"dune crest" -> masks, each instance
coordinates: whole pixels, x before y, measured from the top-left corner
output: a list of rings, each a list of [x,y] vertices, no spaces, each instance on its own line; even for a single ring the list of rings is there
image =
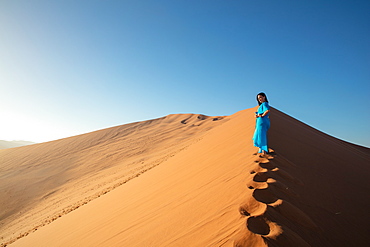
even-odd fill
[[[266,157],[257,156],[251,140],[254,129],[254,112],[256,108],[251,108],[226,117],[211,117],[193,114],[176,114],[158,119],[129,124],[57,141],[9,150],[0,150],[0,195],[2,202],[1,228],[3,245],[18,246],[239,246],[366,246],[370,240],[367,233],[369,228],[367,208],[368,204],[370,149],[344,142],[314,129],[275,109],[271,113],[271,128],[269,132],[269,142],[273,151]]]
[[[282,170],[282,167],[291,165],[286,159],[280,157],[270,150],[271,154],[266,157],[260,157],[255,160],[251,167],[255,167],[250,172],[253,176],[252,181],[248,188],[253,191],[251,196],[241,206],[239,210],[241,215],[246,217],[246,229],[241,232],[235,243],[235,247],[249,246],[251,238],[258,239],[260,244],[255,244],[255,246],[272,246],[276,245],[281,246],[311,246],[284,223],[287,219],[302,227],[309,228],[313,232],[317,231],[317,227],[310,217],[303,212],[298,208],[289,203],[287,199],[280,199],[285,198],[295,197],[299,196],[291,189],[295,187],[302,186],[302,183]],[[288,187],[285,182],[290,182],[294,186]]]

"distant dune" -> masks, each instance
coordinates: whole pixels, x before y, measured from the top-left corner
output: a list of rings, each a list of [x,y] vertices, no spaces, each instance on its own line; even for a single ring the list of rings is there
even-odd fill
[[[10,149],[0,150],[0,238],[3,246],[202,246],[368,246],[370,242],[368,206],[370,202],[368,178],[370,174],[370,149],[348,143],[325,134],[275,109],[271,113],[271,129],[268,134],[272,153],[266,157],[259,157],[251,140],[254,129],[254,112],[257,108],[251,108],[226,117],[212,117],[196,114],[176,114],[152,120],[128,124],[55,141]]]
[[[35,143],[27,141],[10,141],[0,140],[0,149],[4,149],[23,146],[34,144],[35,144]]]

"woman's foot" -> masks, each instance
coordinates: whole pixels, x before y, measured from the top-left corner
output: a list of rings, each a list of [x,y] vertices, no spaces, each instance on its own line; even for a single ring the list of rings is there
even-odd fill
[[[263,149],[259,156],[261,158],[266,158],[268,153],[264,150]]]

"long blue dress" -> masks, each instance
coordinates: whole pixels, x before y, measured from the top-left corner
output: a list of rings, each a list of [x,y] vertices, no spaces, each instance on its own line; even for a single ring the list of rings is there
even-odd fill
[[[252,139],[253,139],[254,146],[259,147],[259,153],[262,153],[262,150],[268,152],[267,137],[267,132],[270,127],[270,124],[269,113],[264,116],[265,117],[260,117],[256,118],[256,126],[254,134]],[[259,107],[257,113],[258,114],[262,114],[266,111],[270,109],[270,107],[268,103],[267,102],[263,102]]]

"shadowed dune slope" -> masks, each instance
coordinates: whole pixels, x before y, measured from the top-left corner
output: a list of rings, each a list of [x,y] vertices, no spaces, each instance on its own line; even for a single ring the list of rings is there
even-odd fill
[[[294,190],[298,197],[291,197],[290,202],[308,214],[318,227],[318,235],[311,232],[304,233],[312,246],[370,246],[370,214],[368,210],[370,185],[369,179],[370,173],[370,149],[343,141],[316,130],[279,111],[274,109],[273,123],[270,132],[270,145],[276,149],[277,155],[276,160],[280,156],[288,160],[291,167],[286,171],[302,182],[303,186],[295,186]]]
[[[367,193],[370,188],[368,180],[370,159],[369,149],[344,142],[314,129],[275,109],[271,113],[271,127],[268,138],[273,152],[265,158],[257,156],[251,140],[254,129],[254,112],[256,108],[251,108],[227,117],[209,117],[201,115],[185,114],[172,115],[159,119],[130,124],[52,142],[8,150],[0,150],[1,230],[4,244],[20,238],[9,246],[241,246],[365,246],[369,244],[369,215],[366,211],[370,201]]]

